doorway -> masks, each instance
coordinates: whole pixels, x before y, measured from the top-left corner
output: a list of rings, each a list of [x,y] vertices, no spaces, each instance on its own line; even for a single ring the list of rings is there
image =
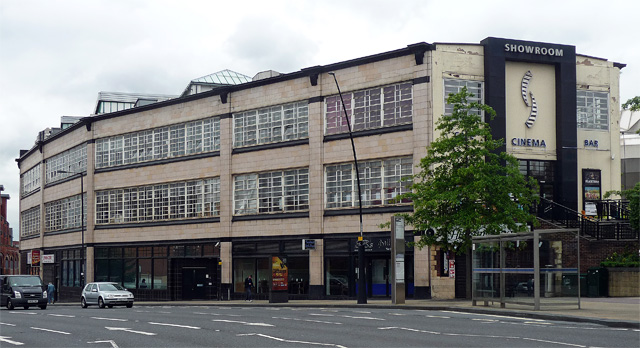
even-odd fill
[[[206,267],[193,267],[191,268],[183,268],[182,273],[182,294],[183,300],[206,299],[206,294],[205,285],[207,280],[206,277]]]
[[[372,257],[367,264],[367,283],[371,285],[368,288],[368,297],[390,297],[391,293],[389,274],[389,257]]]

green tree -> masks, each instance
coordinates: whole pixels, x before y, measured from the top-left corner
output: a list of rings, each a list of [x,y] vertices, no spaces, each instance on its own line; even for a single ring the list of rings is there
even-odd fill
[[[435,230],[434,235],[424,234],[416,244],[421,248],[427,245],[436,245],[445,250],[459,250],[465,252],[470,248],[472,236],[497,234],[508,231],[517,232],[527,230],[527,223],[536,223],[535,217],[530,212],[530,208],[539,201],[537,183],[533,178],[526,179],[519,171],[518,162],[515,157],[499,150],[505,141],[493,139],[489,125],[483,121],[478,110],[483,111],[486,118],[495,117],[495,112],[490,106],[466,100],[471,95],[464,87],[459,93],[450,95],[446,101],[454,106],[452,115],[443,115],[435,125],[441,135],[429,146],[427,155],[421,160],[418,173],[413,175],[412,192],[401,195],[400,199],[408,198],[413,201],[414,213],[398,214],[417,231]]]
[[[608,191],[604,196],[605,199],[610,197],[612,195],[617,195],[622,196],[629,200],[629,206],[630,214],[629,219],[631,225],[634,230],[640,230],[640,181],[631,189],[622,191]]]
[[[625,110],[636,111],[640,111],[640,96],[636,96],[636,97],[630,99],[625,102],[621,107]]]

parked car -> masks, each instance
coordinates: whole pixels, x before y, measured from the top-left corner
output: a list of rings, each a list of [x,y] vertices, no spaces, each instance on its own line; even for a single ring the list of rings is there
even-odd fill
[[[46,309],[48,301],[47,297],[47,293],[40,277],[36,275],[0,275],[0,306],[6,306],[10,311],[17,307],[22,307],[27,310],[30,306],[38,306],[42,309]]]
[[[101,308],[107,307],[111,308],[115,305],[126,305],[127,308],[132,308],[134,301],[134,295],[129,291],[117,283],[107,282],[95,282],[86,284],[82,292],[81,303],[82,308],[86,308],[90,305],[97,305]]]

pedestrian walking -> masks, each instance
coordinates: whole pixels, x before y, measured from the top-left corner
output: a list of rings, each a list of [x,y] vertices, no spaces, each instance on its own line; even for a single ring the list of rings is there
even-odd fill
[[[48,303],[51,304],[55,303],[55,297],[54,299],[55,293],[55,286],[50,281],[47,287]]]
[[[252,277],[250,274],[245,280],[245,285],[246,297],[245,301],[252,302],[252,290],[253,284]]]

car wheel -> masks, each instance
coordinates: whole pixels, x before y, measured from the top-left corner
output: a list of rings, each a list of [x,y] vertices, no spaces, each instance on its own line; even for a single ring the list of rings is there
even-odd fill
[[[133,307],[133,303],[130,303],[125,306],[128,308],[132,308]]]
[[[99,296],[98,303],[99,308],[105,308],[105,304],[103,299],[104,298],[100,297]]]
[[[47,305],[40,305],[40,307],[39,305],[40,309],[45,310],[47,307]]]
[[[84,297],[82,297],[81,302],[81,307],[83,308],[87,308],[88,306]]]
[[[113,305],[111,304],[107,306],[109,307],[107,308],[113,308]]]
[[[7,306],[6,304],[7,309],[12,310],[15,308],[10,298],[9,300],[8,298],[7,302]]]

